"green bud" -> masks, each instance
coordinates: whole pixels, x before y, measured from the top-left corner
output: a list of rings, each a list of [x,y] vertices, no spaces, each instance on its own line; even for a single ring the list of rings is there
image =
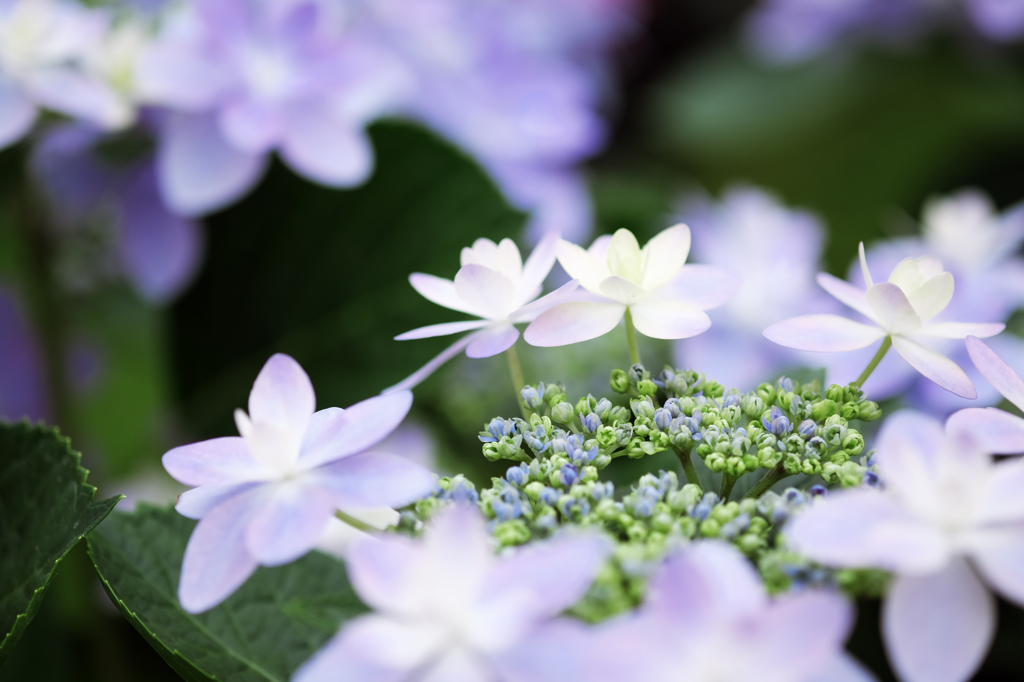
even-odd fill
[[[634,414],[638,417],[649,419],[653,419],[655,411],[652,399],[648,396],[645,396],[639,399],[634,399],[630,400],[630,406]]]
[[[826,398],[836,403],[841,403],[844,399],[844,391],[843,387],[836,384],[831,384],[826,391]]]
[[[618,393],[625,393],[629,391],[630,387],[630,383],[629,378],[625,371],[618,369],[614,369],[611,374],[610,381],[611,389]]]
[[[496,524],[492,532],[496,540],[503,546],[509,546],[520,545],[528,542],[531,536],[530,530],[520,518]]]
[[[711,510],[709,518],[715,520],[720,524],[724,524],[734,519],[739,514],[738,503],[733,502],[714,506]]]
[[[849,461],[839,467],[838,477],[840,485],[844,488],[858,487],[862,482],[867,468],[855,462]]]
[[[582,481],[585,483],[589,483],[597,481],[599,479],[597,466],[589,465],[582,468]]]
[[[608,449],[618,444],[618,437],[615,429],[609,426],[601,426],[596,433],[596,439],[601,449]]]
[[[594,459],[593,464],[598,470],[602,470],[608,466],[612,462],[612,457],[606,454],[601,454]]]
[[[703,459],[715,452],[714,451],[714,448],[710,445],[706,443],[702,443],[693,451],[699,456]]]
[[[801,468],[802,472],[810,476],[820,474],[822,469],[821,463],[817,460],[808,459],[803,461]]]
[[[727,465],[726,459],[717,453],[710,453],[705,459],[706,464],[710,470],[716,473],[720,473],[724,471]]]
[[[753,419],[759,416],[765,410],[765,402],[761,397],[755,394],[746,395],[742,403],[743,412],[746,416]]]
[[[750,525],[748,531],[750,533],[763,534],[769,529],[769,523],[764,517],[751,515]]]
[[[534,503],[538,503],[541,493],[545,487],[544,484],[539,481],[533,481],[524,486],[524,491],[529,500]]]
[[[746,473],[747,469],[742,458],[738,457],[730,457],[726,458],[726,465],[725,469],[729,476],[738,477]]]
[[[587,396],[579,399],[575,406],[575,412],[581,416],[587,416],[596,409],[597,401],[591,394]]]
[[[482,448],[483,456],[489,461],[494,462],[502,459],[502,455],[497,443],[485,443]]]
[[[824,427],[830,427],[836,425],[844,427],[844,428],[848,426],[848,421],[844,418],[838,414],[830,417],[825,420]]]
[[[647,537],[648,531],[642,522],[636,522],[628,527],[627,532],[630,541],[635,542],[642,542]]]
[[[606,499],[600,501],[595,509],[595,514],[604,521],[612,522],[618,519],[620,513],[613,499]]]
[[[794,475],[802,473],[802,463],[800,459],[797,455],[790,453],[786,453],[783,457],[782,463],[785,472],[790,475]]]
[[[801,453],[804,449],[805,443],[802,437],[798,433],[793,433],[786,437],[784,444],[788,452],[793,453]]]
[[[623,406],[615,406],[610,413],[610,422],[612,426],[622,423],[631,422],[631,415],[629,409]]]
[[[694,519],[687,516],[683,516],[676,521],[677,525],[683,537],[691,539],[696,535],[698,528],[698,522]]]
[[[782,458],[782,453],[775,449],[770,447],[766,447],[758,450],[758,455],[757,457],[759,465],[764,468],[774,468]]]
[[[843,450],[838,450],[830,455],[829,459],[833,463],[837,465],[841,465],[849,461],[850,455],[849,453]]]
[[[641,380],[637,386],[637,392],[643,396],[653,396],[657,393],[658,389],[657,385],[652,380]]]
[[[749,498],[745,498],[738,502],[738,510],[740,514],[746,514],[752,518],[757,514],[757,505],[755,500]]]
[[[859,414],[859,409],[856,403],[848,403],[843,403],[839,413],[845,420],[857,419]]]
[[[673,520],[671,516],[665,513],[659,513],[652,518],[651,525],[654,530],[664,533],[666,533],[670,531],[673,525]]]
[[[744,466],[745,471],[753,471],[759,468],[760,464],[758,456],[751,453],[743,455],[741,459]]]
[[[872,421],[878,418],[883,414],[877,403],[870,401],[863,401],[858,406],[858,418],[863,421]]]
[[[776,402],[781,409],[788,411],[790,410],[795,393],[780,391],[776,397]]]
[[[655,447],[657,452],[668,449],[671,445],[672,441],[672,437],[668,433],[656,431],[649,434],[650,441]]]
[[[736,544],[737,548],[745,554],[752,555],[763,549],[766,545],[764,538],[757,534],[748,532],[737,539]]]
[[[553,385],[549,385],[544,397],[544,401],[548,404],[549,407],[553,407],[558,404],[566,401],[567,397],[564,390],[550,390],[557,387]]]
[[[723,396],[726,388],[716,381],[707,381],[704,386],[703,391],[704,395],[713,398],[719,398]]]
[[[836,402],[830,399],[825,399],[814,404],[811,414],[811,418],[820,422],[836,414],[838,409]]]
[[[757,395],[761,398],[765,405],[769,405],[775,401],[777,393],[774,385],[770,383],[761,383],[757,389]]]
[[[573,406],[567,402],[560,402],[553,406],[551,410],[551,420],[560,424],[568,424],[572,422],[575,416]]]
[[[720,523],[711,518],[709,518],[700,524],[700,534],[705,537],[712,538],[718,537],[720,533],[721,529]]]
[[[635,438],[626,446],[626,456],[632,459],[643,459],[648,453],[643,448],[645,441],[639,438]]]
[[[863,450],[865,444],[863,436],[856,430],[850,429],[841,444],[843,450],[844,450],[852,456],[859,455]]]
[[[721,416],[730,426],[738,423],[743,413],[740,405],[737,404],[726,407],[721,410]]]

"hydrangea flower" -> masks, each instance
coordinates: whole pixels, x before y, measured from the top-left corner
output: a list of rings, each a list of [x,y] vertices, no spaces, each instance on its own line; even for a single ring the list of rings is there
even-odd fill
[[[183,215],[196,215],[224,206],[244,194],[263,175],[271,150],[277,150],[288,165],[312,181],[339,188],[363,182],[372,169],[372,150],[363,125],[389,107],[405,83],[384,51],[356,36],[346,34],[328,5],[311,0],[255,3],[244,0],[194,0],[183,4],[179,13],[165,21],[161,32],[140,59],[136,78],[143,98],[172,110],[161,133],[157,160],[162,192],[170,208]]]
[[[681,679],[722,682],[770,681],[775,682],[841,682],[867,681],[873,678],[843,652],[843,644],[852,626],[852,608],[839,594],[822,591],[805,591],[770,600],[754,568],[732,545],[712,540],[695,543],[669,556],[651,578],[645,600],[639,610],[599,627],[599,632],[577,655],[592,660],[593,668],[585,679],[604,682],[638,679],[661,682]]]
[[[733,271],[738,282],[736,294],[726,303],[709,315],[714,325],[705,333],[676,345],[680,366],[696,367],[726,386],[748,389],[786,369],[803,365],[806,354],[768,342],[761,333],[765,327],[781,319],[807,312],[835,312],[839,305],[815,284],[814,277],[819,270],[825,231],[818,217],[804,210],[790,209],[769,193],[755,187],[739,186],[729,189],[717,203],[704,195],[688,197],[680,213],[693,232],[693,257],[696,261]]]
[[[900,678],[909,682],[957,682],[968,679],[981,663],[993,637],[996,621],[995,604],[988,587],[1017,604],[1024,605],[1024,507],[1020,493],[1024,480],[1024,461],[1017,458],[994,463],[974,437],[976,432],[956,414],[945,425],[916,411],[896,413],[883,424],[874,461],[886,489],[870,488],[837,491],[795,516],[785,530],[787,543],[793,550],[829,567],[877,567],[896,574],[884,598],[881,629],[891,661]]]
[[[541,679],[571,679],[560,675],[567,663],[556,616],[580,599],[590,586],[609,553],[609,543],[599,535],[566,536],[531,546],[498,558],[484,520],[475,507],[457,503],[437,516],[425,531],[421,542],[395,535],[355,540],[348,553],[347,566],[354,591],[376,612],[349,621],[331,641],[295,673],[292,682],[335,682],[341,673],[350,682],[442,682],[498,679],[513,682]]]
[[[737,284],[729,272],[710,266],[684,266],[690,247],[690,231],[686,225],[680,224],[664,230],[653,238],[641,249],[634,235],[628,230],[620,229],[613,236],[598,238],[587,251],[565,240],[558,241],[557,252],[559,261],[568,274],[593,296],[586,300],[562,303],[541,314],[526,330],[524,337],[528,343],[537,346],[560,346],[592,339],[611,331],[628,311],[637,331],[652,338],[667,339],[688,338],[709,329],[711,322],[704,310],[716,307],[729,299]]]
[[[425,298],[447,308],[480,317],[476,320],[429,325],[397,336],[396,340],[421,339],[475,330],[459,340],[415,373],[387,391],[405,390],[416,386],[440,366],[465,349],[467,357],[480,358],[493,356],[513,346],[520,335],[514,324],[531,321],[576,289],[577,282],[570,282],[554,292],[538,299],[544,281],[554,263],[557,234],[552,233],[539,243],[524,264],[517,246],[507,237],[497,244],[486,238],[477,239],[471,248],[463,248],[461,255],[461,267],[453,281],[421,273],[410,274],[410,283]]]
[[[976,399],[977,393],[971,380],[957,364],[920,343],[921,338],[943,338],[962,339],[969,335],[985,337],[999,334],[1006,326],[999,323],[929,322],[948,305],[953,295],[954,283],[952,274],[943,271],[941,262],[932,257],[908,258],[900,262],[892,272],[888,281],[875,284],[872,279],[861,242],[860,249],[861,268],[867,285],[866,292],[826,273],[818,273],[818,282],[827,292],[866,317],[874,324],[868,325],[832,314],[799,316],[773,325],[764,330],[765,337],[781,345],[802,350],[822,352],[841,352],[864,348],[888,336],[893,347],[911,366],[943,388],[962,397]]]
[[[313,549],[337,510],[403,506],[431,492],[435,486],[434,474],[400,457],[366,450],[390,434],[406,416],[413,398],[407,391],[371,398],[345,409],[331,408],[315,412],[315,396],[309,378],[296,361],[287,355],[276,354],[264,365],[249,396],[249,414],[236,409],[235,418],[241,437],[218,438],[176,448],[163,455],[164,468],[179,482],[197,487],[180,495],[176,508],[182,515],[200,520],[186,546],[178,594],[184,609],[195,614],[216,606],[238,588],[260,565],[273,566],[291,562]]]
[[[85,66],[88,56],[102,46],[109,23],[109,16],[101,11],[85,7],[76,2],[57,0],[0,0],[0,149],[21,139],[33,124],[41,107],[84,119],[105,128],[116,128],[129,124],[133,112],[103,79]]]
[[[995,453],[1024,453],[1024,419],[993,407],[985,408],[967,408],[958,412],[954,416],[963,430],[974,434],[974,438],[987,451]],[[967,336],[966,346],[972,360],[981,373],[1003,397],[1020,409],[1024,410],[1024,380],[988,346],[977,337]]]

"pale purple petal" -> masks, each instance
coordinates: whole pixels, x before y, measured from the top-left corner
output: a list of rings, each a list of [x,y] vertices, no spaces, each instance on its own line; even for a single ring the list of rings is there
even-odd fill
[[[913,331],[921,328],[921,319],[917,314],[903,290],[895,284],[888,282],[883,282],[870,287],[865,294],[868,301],[883,328],[889,333],[894,334]]]
[[[267,102],[247,99],[230,104],[219,111],[218,121],[221,132],[230,145],[242,151],[254,154],[263,154],[271,151],[281,137],[283,125],[283,120],[276,107]]]
[[[977,392],[972,382],[963,370],[955,363],[944,356],[902,336],[892,336],[893,348],[912,366],[926,377],[941,387],[961,397],[971,399],[977,398]]]
[[[196,216],[226,206],[242,196],[256,184],[265,171],[268,159],[266,155],[246,153],[233,148],[223,138],[213,117],[205,114],[180,114],[170,114],[160,136],[157,157],[157,169],[161,192],[165,202],[173,212],[187,217]]]
[[[204,485],[184,492],[179,495],[175,507],[176,511],[185,517],[198,520],[204,517],[212,510],[227,500],[237,496],[261,484],[257,482],[251,483],[238,483],[222,485]]]
[[[985,378],[1008,400],[1019,408],[1024,410],[1024,382],[1018,374],[980,339],[969,336],[966,340],[966,346],[971,358],[975,365]]]
[[[581,622],[568,618],[560,618],[533,630],[516,647],[492,657],[492,663],[500,672],[500,679],[509,682],[565,682],[579,680],[591,682],[600,682],[604,679],[619,681],[629,678],[612,676],[605,678],[588,670],[595,665],[601,665],[595,659],[599,644],[593,629]],[[622,657],[622,646],[615,651]],[[529,656],[522,655],[522,651],[529,651]],[[629,672],[635,674],[637,669],[633,667]],[[609,672],[604,669],[601,674]]]
[[[320,106],[304,106],[289,110],[284,140],[279,153],[289,165],[299,173],[316,182],[332,187],[349,187],[363,182],[372,173],[374,158],[372,146],[366,133],[351,122],[330,114]]]
[[[579,280],[572,280],[554,291],[514,311],[509,315],[509,319],[516,323],[521,322],[532,321],[542,313],[559,304],[573,300],[579,295]]]
[[[486,318],[500,319],[512,311],[515,301],[515,287],[507,277],[490,268],[475,264],[470,264],[461,267],[454,279],[455,289],[459,296],[476,314]]]
[[[793,550],[825,565],[840,567],[875,567],[898,572],[924,572],[940,569],[949,559],[949,549],[941,532],[915,518],[892,496],[873,489],[858,489],[835,493],[795,516],[788,524],[785,533],[788,544]]]
[[[14,81],[0,76],[0,149],[7,147],[20,139],[30,129],[36,118],[37,114],[37,109]]]
[[[212,510],[198,523],[189,540],[184,555],[178,593],[182,608],[191,613],[200,613],[216,606],[233,593],[256,569],[257,563],[245,547],[246,528],[264,498],[265,491],[260,487],[229,499]]]
[[[477,334],[466,350],[466,355],[471,358],[484,358],[494,356],[511,348],[519,337],[519,331],[510,324],[503,326],[495,327],[484,330]]]
[[[964,441],[971,442],[984,452],[991,454],[1015,454],[1024,453],[1024,419],[995,408],[964,408],[950,416],[946,428],[950,435]]]
[[[674,630],[690,626],[699,631],[709,619],[726,619],[743,617],[765,606],[768,597],[755,570],[735,548],[720,540],[696,543],[680,550],[666,559],[651,580],[643,609],[654,612],[672,620]]]
[[[625,313],[626,306],[618,303],[574,302],[559,305],[540,315],[524,332],[524,339],[532,345],[542,347],[561,346],[584,341],[601,336],[615,328]]]
[[[689,227],[684,224],[678,224],[664,230],[651,239],[643,248],[644,259],[642,287],[649,291],[653,291],[667,284],[677,276],[685,263],[690,250],[691,236]]]
[[[520,287],[520,291],[532,291],[540,288],[548,275],[556,260],[556,249],[559,239],[559,234],[553,231],[546,233],[534,248],[523,267]]]
[[[419,554],[418,546],[410,539],[397,535],[388,535],[380,538],[365,536],[353,541],[346,560],[349,578],[356,592],[364,603],[378,610],[388,612],[403,612],[423,596],[417,595],[415,589],[419,586],[416,580],[417,562]]]
[[[969,336],[985,338],[999,334],[1005,329],[1005,324],[999,323],[968,323],[941,322],[927,324],[910,333],[916,336],[950,339],[964,339]]]
[[[651,298],[659,298],[681,300],[701,310],[708,310],[719,307],[729,301],[739,289],[743,281],[741,275],[737,272],[712,265],[694,264],[685,264],[674,279],[651,294]]]
[[[974,564],[986,581],[998,591],[1002,596],[1018,605],[1024,605],[1024,527],[1020,526],[1021,516],[1019,512],[1014,520],[1017,525],[1009,527],[994,528],[981,534],[975,538],[970,554]],[[1021,476],[1014,481],[1017,485],[1016,492],[1019,499]],[[1022,505],[1019,501],[1016,505],[1019,509]]]
[[[885,331],[876,326],[863,324],[834,315],[807,315],[789,319],[770,326],[763,332],[764,336],[775,343],[800,350],[820,352],[838,352],[856,350],[868,346],[886,335]]]
[[[339,671],[344,671],[344,682],[396,682],[409,680],[410,669],[426,663],[440,647],[439,639],[444,633],[437,630],[433,632],[413,624],[407,624],[382,616],[372,614],[359,617],[346,623],[340,632],[294,673],[291,682],[339,682]]]
[[[889,487],[897,491],[906,499],[913,499],[918,495],[930,495],[939,470],[938,458],[946,456],[946,433],[937,419],[919,412],[908,410],[900,410],[886,419],[879,433],[876,449],[876,460],[880,475]]]
[[[771,603],[758,621],[756,633],[744,652],[757,666],[750,672],[755,675],[761,670],[786,671],[785,679],[805,680],[832,662],[843,649],[843,644],[853,624],[853,609],[843,597],[836,593],[808,591],[784,596]],[[794,641],[802,643],[798,651],[791,648]]]
[[[315,409],[315,395],[311,381],[299,363],[289,356],[281,353],[275,353],[265,364],[256,378],[249,396],[249,416],[254,423],[264,423],[271,424],[301,442]]]
[[[862,314],[875,323],[879,322],[878,317],[868,302],[865,291],[847,282],[827,273],[820,273],[815,277],[818,284],[830,294],[844,304]]]
[[[1024,519],[1024,495],[1020,494],[1024,487],[1024,458],[1011,458],[996,463],[992,468],[987,485],[986,493],[980,501],[979,507],[975,512],[975,518],[979,524],[1020,524]]]
[[[957,558],[948,564],[942,572],[926,575],[897,577],[889,588],[883,605],[882,630],[889,658],[897,675],[907,682],[961,682],[968,679],[982,662],[993,637],[996,619],[994,600],[965,561]]]
[[[403,390],[369,398],[342,410],[336,408],[316,413],[311,421],[302,445],[298,461],[303,468],[310,469],[325,463],[364,451],[381,441],[397,428],[411,409],[413,398],[411,391]]]
[[[134,76],[141,95],[149,102],[157,102],[179,109],[195,111],[211,107],[232,84],[234,75],[230,65],[218,60],[213,60],[193,45],[182,42],[166,41],[153,44],[140,56],[136,66]]]
[[[418,682],[490,682],[493,678],[492,672],[487,661],[460,648],[453,647],[446,650],[438,660],[419,678]]]
[[[233,484],[248,481],[268,480],[274,473],[254,458],[241,437],[222,437],[177,447],[164,454],[162,460],[163,466],[171,476],[182,483],[192,486]]]
[[[631,304],[647,296],[647,292],[641,287],[626,278],[614,275],[602,281],[599,288],[599,293],[608,298],[626,304]]]
[[[36,103],[49,109],[60,112],[72,117],[85,120],[106,129],[112,129],[124,127],[130,123],[134,114],[125,101],[108,85],[98,78],[92,77],[66,69],[49,69],[31,74],[26,80],[25,88]]]
[[[401,507],[424,497],[436,488],[436,477],[430,471],[399,456],[378,452],[372,452],[353,456],[319,467],[310,473],[322,486],[330,491],[337,507],[343,510],[348,507],[356,509],[385,506],[395,508]]]
[[[803,682],[877,682],[877,678],[861,664],[848,654],[841,652]]]
[[[397,341],[414,340],[449,335],[472,330],[479,329],[490,324],[489,320],[472,320],[468,321],[463,321],[430,325],[406,332],[395,337]]]
[[[395,385],[384,390],[382,394],[387,395],[395,392],[410,390],[427,378],[443,364],[457,355],[473,341],[479,331],[465,336],[454,343],[437,356],[407,378]]]
[[[630,310],[636,330],[648,337],[662,339],[679,339],[692,337],[704,332],[711,327],[711,320],[702,310],[685,302],[668,300],[646,299],[630,306]]]
[[[472,310],[458,295],[453,281],[421,273],[414,273],[409,276],[409,281],[416,291],[432,302],[447,308],[461,312],[472,314]]]
[[[308,475],[269,487],[269,493],[252,519],[246,531],[246,545],[251,556],[263,565],[273,566],[291,562],[306,554],[315,547],[335,510],[334,501],[329,491],[316,483],[312,476]]]
[[[969,15],[979,32],[992,40],[1003,42],[1011,42],[1024,35],[1024,5],[1017,0],[967,0],[965,5]]]

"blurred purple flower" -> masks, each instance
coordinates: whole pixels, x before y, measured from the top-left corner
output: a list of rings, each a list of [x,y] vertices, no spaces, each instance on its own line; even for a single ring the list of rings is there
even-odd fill
[[[709,313],[714,325],[706,334],[676,343],[677,364],[698,369],[726,386],[746,390],[786,369],[806,364],[805,354],[770,342],[761,335],[764,328],[785,318],[810,312],[832,312],[840,308],[815,282],[824,242],[824,230],[819,218],[806,211],[787,208],[774,196],[758,188],[739,186],[729,189],[718,203],[701,194],[685,200],[679,217],[691,226],[694,261],[732,270],[741,282],[735,296],[719,309]],[[821,364],[817,358],[812,358],[811,365]]]
[[[163,456],[163,465],[176,480],[196,487],[180,495],[176,508],[182,515],[201,520],[187,543],[178,594],[184,609],[195,614],[214,607],[236,590],[260,564],[273,566],[294,561],[315,547],[336,510],[405,505],[428,493],[437,485],[433,474],[401,457],[367,450],[389,435],[404,419],[413,401],[409,391],[369,399],[343,410],[335,407],[315,412],[315,396],[308,376],[293,358],[278,353],[269,359],[256,379],[249,400],[249,414],[237,409],[234,415],[241,437],[219,438],[174,448]]]
[[[396,535],[358,538],[348,552],[347,564],[352,584],[360,598],[377,611],[350,621],[325,647],[296,671],[293,682],[334,682],[342,671],[350,682],[378,682],[501,680],[509,682],[582,679],[566,673],[580,664],[560,645],[566,630],[573,637],[579,630],[555,617],[580,599],[591,585],[609,552],[609,543],[597,534],[567,536],[524,548],[498,559],[480,512],[473,506],[455,505],[437,516],[420,542]]]
[[[145,300],[158,303],[171,299],[187,285],[197,270],[202,254],[202,236],[197,224],[173,214],[164,206],[158,192],[152,156],[147,153],[127,160],[111,159],[103,153],[103,144],[117,144],[97,130],[81,124],[66,124],[50,128],[33,149],[32,170],[52,207],[58,223],[65,229],[76,229],[100,215],[114,222],[116,265]]]
[[[361,183],[372,171],[372,149],[363,128],[368,121],[393,107],[406,84],[401,69],[381,47],[344,28],[338,16],[341,7],[312,0],[283,0],[258,3],[241,0],[193,0],[182,5],[140,60],[137,76],[142,98],[172,110],[161,131],[157,165],[160,189],[168,205],[181,215],[197,215],[228,205],[254,186],[265,170],[270,152],[276,149],[289,166],[311,180],[338,188]]]
[[[0,285],[0,378],[0,418],[11,420],[26,418],[30,420],[45,419],[48,415],[48,401],[45,388],[45,374],[42,355],[31,327],[25,316],[21,302],[13,290]]]

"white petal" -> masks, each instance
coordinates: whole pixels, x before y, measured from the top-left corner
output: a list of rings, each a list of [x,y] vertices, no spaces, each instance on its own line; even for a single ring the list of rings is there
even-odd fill
[[[482,358],[491,357],[507,350],[514,345],[519,336],[519,331],[510,324],[502,326],[489,328],[477,334],[466,350],[466,355],[471,358]]]
[[[980,506],[975,512],[975,519],[978,524],[1013,524],[1016,530],[1024,520],[1024,495],[1020,494],[1024,487],[1024,458],[1011,458],[996,463],[992,468],[987,481],[986,493],[980,501]]]
[[[863,242],[859,242],[859,259],[863,277],[868,288],[873,287],[873,281],[866,261],[865,250]]]
[[[524,332],[524,338],[530,345],[545,347],[558,346],[581,342],[601,336],[614,328],[622,318],[626,310],[626,306],[618,303],[582,302],[574,302],[559,305],[547,311],[534,320]]]
[[[615,301],[628,305],[640,300],[646,297],[647,293],[643,288],[631,281],[620,276],[612,275],[600,283],[600,293],[605,296]]]
[[[335,509],[332,497],[326,489],[301,479],[294,479],[285,483],[274,486],[270,495],[263,501],[247,527],[246,534],[246,546],[250,555],[262,565],[273,566],[284,564],[296,560],[313,549],[333,515]]]
[[[920,318],[924,320],[930,319],[946,308],[952,298],[954,290],[954,280],[952,274],[945,272],[927,280],[918,289],[908,294],[908,298]]]
[[[972,444],[983,452],[990,454],[1015,454],[1024,453],[1024,419],[995,408],[965,408],[951,415],[946,425],[946,429],[950,436]]]
[[[695,264],[688,264],[683,266],[678,275],[667,284],[651,293],[651,298],[663,298],[684,301],[702,310],[717,308],[730,300],[738,290],[742,283],[742,278],[739,273],[728,269],[709,265]]]
[[[867,299],[866,292],[851,284],[827,273],[820,273],[815,277],[818,284],[830,294],[841,302],[867,317],[874,322],[879,323],[878,318]]]
[[[407,626],[379,615],[365,615],[349,621],[340,632],[297,669],[291,678],[291,682],[338,682],[340,669],[344,671],[345,682],[403,682],[409,680],[408,673],[401,665],[413,666],[430,657],[439,646],[437,630],[433,633],[422,627]],[[387,651],[396,651],[394,661],[388,660]]]
[[[966,345],[971,358],[975,365],[985,378],[1008,400],[1019,408],[1024,410],[1024,382],[1019,375],[988,346],[978,339],[967,337]]]
[[[374,159],[373,148],[368,136],[361,126],[332,113],[324,106],[304,106],[294,108],[288,112],[283,141],[280,148],[281,157],[298,173],[314,181],[330,187],[349,187],[363,182],[372,172]]]
[[[926,377],[948,391],[964,398],[977,399],[977,392],[972,382],[966,374],[956,363],[942,355],[902,336],[892,336],[893,347],[909,364]]]
[[[472,314],[470,308],[458,295],[453,281],[421,273],[412,273],[409,278],[410,283],[417,292],[432,302],[447,308],[461,312]]]
[[[648,337],[663,339],[680,339],[695,336],[710,328],[711,321],[707,314],[696,307],[681,301],[647,299],[634,304],[630,308],[636,330]]]
[[[458,340],[421,368],[399,383],[384,390],[381,394],[388,395],[395,392],[412,389],[428,377],[442,365],[449,360],[457,355],[474,340],[476,333],[472,333]]]
[[[579,284],[578,280],[572,280],[554,291],[512,312],[508,318],[514,323],[531,321],[542,313],[559,304],[573,300],[578,294]]]
[[[938,420],[925,414],[909,410],[901,410],[891,415],[883,424],[878,436],[876,448],[876,460],[879,472],[888,487],[898,492],[904,500],[929,500],[935,492],[935,482],[939,472],[938,459],[946,454],[944,429]]]
[[[993,637],[996,616],[992,597],[965,561],[957,558],[938,574],[897,577],[890,587],[883,606],[882,619],[883,636],[891,663],[898,676],[906,682],[962,682],[970,677],[982,662]]]
[[[606,264],[587,251],[576,245],[561,239],[556,246],[556,252],[558,260],[563,268],[570,277],[579,281],[584,288],[594,293],[600,293],[600,284],[611,275]]]
[[[668,283],[678,275],[686,260],[690,249],[691,236],[688,226],[680,223],[661,232],[649,241],[642,250],[643,266],[642,287],[650,292]]]
[[[548,232],[537,244],[527,259],[523,268],[520,284],[520,292],[531,292],[540,288],[548,275],[556,260],[556,251],[559,240],[558,232]]]
[[[788,523],[785,532],[788,545],[793,550],[825,565],[839,567],[875,567],[897,572],[916,573],[932,571],[942,567],[950,558],[946,542],[940,532],[916,519],[891,495],[872,489],[855,489],[834,493],[797,515]]]
[[[1017,516],[1018,525],[1013,527],[994,529],[977,538],[970,554],[975,564],[982,575],[1001,595],[1019,605],[1024,605],[1024,528],[1019,525],[1021,517]],[[1016,491],[1019,498],[1020,480],[1018,476]]]
[[[613,235],[608,248],[608,269],[611,274],[622,277],[638,284],[643,281],[643,260],[641,250],[634,234],[627,229],[619,229]]]
[[[947,322],[941,323],[926,324],[911,334],[915,336],[952,339],[964,339],[968,336],[974,336],[982,338],[987,338],[999,334],[1005,329],[1005,325],[1001,323],[961,323]]]
[[[504,238],[499,242],[497,252],[497,260],[496,267],[497,271],[509,278],[512,282],[517,283],[521,282],[523,271],[523,262],[518,248],[514,242],[508,238]]]
[[[459,296],[475,314],[488,319],[500,319],[506,317],[515,307],[515,287],[510,279],[497,271],[481,265],[469,264],[460,269],[454,279],[455,289]]]
[[[866,293],[866,297],[882,327],[890,333],[900,333],[912,331],[921,328],[921,321],[903,290],[896,285],[888,282],[883,282],[870,287]]]
[[[383,535],[378,538],[368,535],[352,542],[348,554],[347,567],[352,585],[364,603],[380,611],[399,613],[415,612],[417,603],[426,596],[415,593],[419,586],[418,573],[418,558],[421,554],[420,545],[405,537],[397,535]]]
[[[297,361],[285,354],[277,353],[267,361],[257,377],[249,396],[249,415],[254,424],[265,423],[271,424],[300,442],[304,438],[306,429],[315,410],[315,394],[310,379]]]
[[[460,647],[452,647],[447,650],[437,662],[418,678],[418,682],[491,682],[495,679],[489,666],[480,656],[472,655]]]
[[[762,332],[764,336],[777,344],[800,350],[823,352],[839,352],[859,349],[868,346],[886,335],[882,329],[876,326],[862,324],[836,315],[807,315],[789,319],[770,326]]]
[[[402,341],[444,336],[481,328],[491,323],[487,320],[472,320],[456,322],[435,324],[409,331],[395,337],[395,340]]]

